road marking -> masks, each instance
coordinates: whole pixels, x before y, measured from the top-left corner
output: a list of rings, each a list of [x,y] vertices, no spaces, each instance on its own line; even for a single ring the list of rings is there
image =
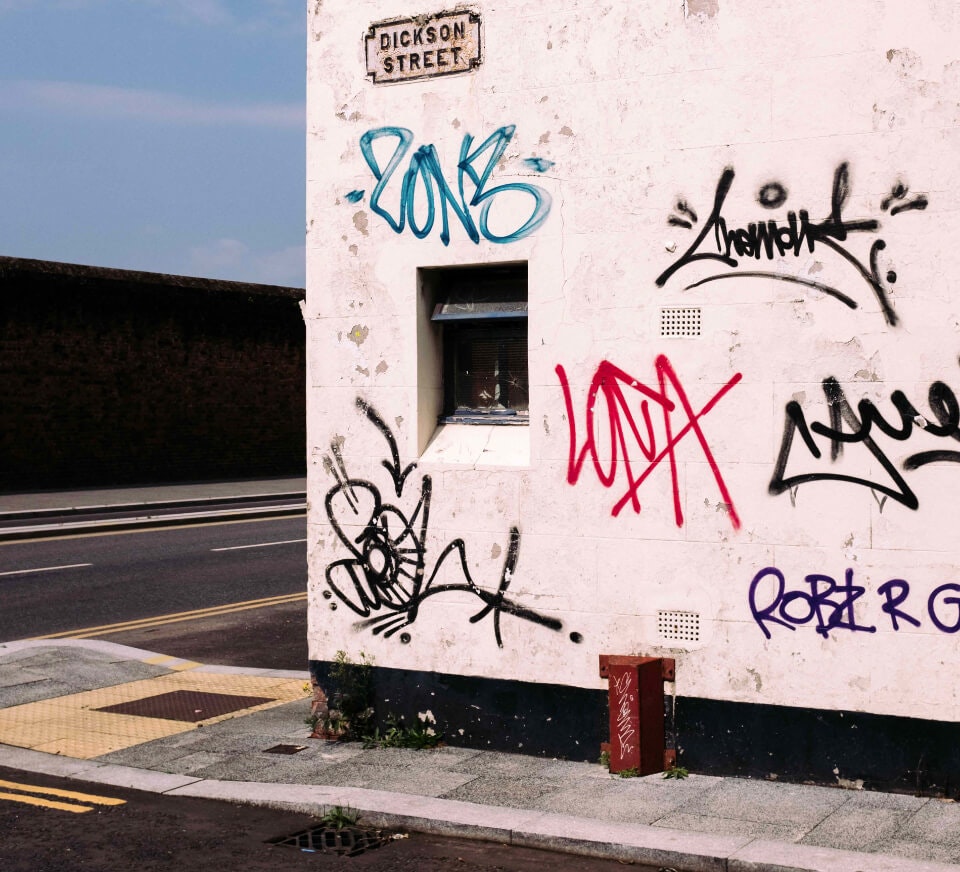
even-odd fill
[[[31,640],[39,640],[63,638],[83,639],[123,632],[131,630],[146,629],[173,623],[192,620],[306,600],[307,594],[302,592],[228,604],[190,611],[157,616],[112,624],[60,632],[31,638]]]
[[[5,576],[23,575],[33,573],[55,571],[87,567],[94,565],[90,563],[80,563],[78,564],[65,565],[46,567],[42,567],[12,571],[0,572],[0,577]]]
[[[126,800],[59,789],[0,780],[0,786],[18,792],[12,793],[4,791],[0,792],[0,799],[75,813],[85,813],[93,810],[92,805],[98,805],[116,806],[126,804]],[[48,796],[78,801],[75,803],[69,803],[43,798]],[[83,801],[91,805],[82,805]],[[35,796],[29,794],[40,794]]]
[[[146,527],[118,530],[114,530],[82,533],[70,533],[59,535],[46,535],[28,539],[22,539],[0,540],[0,547],[4,547],[27,544],[33,542],[45,542],[111,536],[161,532],[176,532],[181,530],[237,524],[247,524],[289,520],[297,518],[301,515],[285,515],[286,516],[259,518],[248,518],[232,520],[216,521],[205,523],[187,523],[175,525]],[[306,511],[302,516],[306,518]]]
[[[301,539],[287,540],[280,541],[224,547],[215,548],[209,549],[213,552],[220,552],[265,547],[288,544],[303,543],[307,541],[306,537]]]
[[[82,813],[94,810],[92,806],[77,805],[48,800],[23,794],[13,794],[4,792],[0,792],[0,800],[6,800],[23,804],[43,807],[75,813]]]

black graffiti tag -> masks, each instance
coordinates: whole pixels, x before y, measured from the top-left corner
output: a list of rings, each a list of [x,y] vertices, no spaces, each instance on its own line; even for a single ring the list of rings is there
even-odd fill
[[[941,381],[932,382],[928,390],[928,404],[937,424],[920,414],[901,390],[892,391],[890,400],[900,420],[889,422],[869,399],[861,399],[854,410],[837,379],[828,376],[822,383],[828,409],[829,423],[815,421],[808,424],[802,406],[793,400],[785,406],[785,423],[779,454],[769,488],[771,494],[776,495],[792,489],[805,482],[822,481],[842,481],[870,488],[911,509],[917,509],[920,502],[903,475],[874,439],[874,431],[896,441],[904,442],[910,439],[916,427],[934,436],[960,441],[960,403],[951,388]],[[784,476],[797,435],[812,456],[819,460],[823,455],[814,437],[819,435],[830,441],[830,462],[835,462],[842,456],[845,445],[862,445],[876,460],[889,478],[886,483],[834,472],[809,472]],[[902,464],[903,471],[911,471],[932,463],[948,462],[960,463],[960,451],[947,449],[919,451],[906,457]]]
[[[428,573],[426,545],[432,496],[432,478],[428,475],[421,476],[420,491],[411,512],[400,504],[415,463],[402,466],[394,434],[376,411],[359,397],[355,405],[385,438],[390,456],[381,462],[391,477],[394,493],[386,500],[373,482],[348,476],[338,444],[332,442],[330,454],[323,459],[325,468],[338,482],[326,493],[325,506],[332,529],[350,555],[327,565],[325,573],[328,589],[324,594],[329,600],[335,597],[363,619],[356,625],[388,638],[416,621],[421,606],[428,598],[445,593],[462,592],[474,595],[483,605],[469,620],[472,624],[491,616],[497,646],[503,647],[500,625],[503,612],[559,632],[563,622],[517,604],[506,596],[519,561],[520,531],[512,526],[496,591],[485,590],[475,583],[468,568],[466,545],[460,537],[445,545]],[[438,577],[451,558],[455,574],[458,570],[464,581],[437,582]],[[399,636],[402,643],[411,641],[406,631]],[[574,643],[582,640],[578,633],[569,634]]]
[[[729,227],[722,213],[735,176],[734,168],[728,166],[722,173],[718,182],[711,212],[693,242],[655,281],[660,288],[677,272],[696,261],[712,261],[737,270],[714,274],[686,286],[687,290],[715,281],[733,278],[764,278],[797,284],[816,289],[838,300],[851,309],[859,308],[854,299],[834,286],[805,277],[764,270],[739,269],[742,258],[771,260],[791,254],[797,258],[803,250],[812,254],[818,246],[825,247],[841,258],[872,291],[888,324],[895,326],[899,320],[889,301],[887,285],[896,282],[896,273],[891,269],[881,278],[878,255],[886,248],[886,241],[878,238],[872,242],[865,262],[850,251],[847,242],[852,234],[875,233],[881,228],[877,219],[846,220],[843,211],[850,194],[848,163],[841,163],[834,172],[829,217],[820,222],[812,221],[807,210],[788,211],[784,225],[773,219],[748,223],[746,227]],[[921,194],[908,199],[909,189],[898,181],[881,204],[881,210],[892,216],[909,211],[926,209],[928,199]],[[774,209],[784,205],[789,193],[779,182],[770,182],[761,187],[757,199],[763,208]],[[676,213],[667,219],[670,225],[691,229],[698,223],[697,213],[682,199],[676,205]],[[716,250],[709,250],[711,233]]]

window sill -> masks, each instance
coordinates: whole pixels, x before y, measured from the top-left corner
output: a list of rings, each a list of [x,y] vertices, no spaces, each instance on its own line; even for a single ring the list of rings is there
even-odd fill
[[[529,427],[486,424],[465,424],[445,423],[438,427],[421,458],[421,463],[469,467],[528,467],[530,458],[529,437]]]

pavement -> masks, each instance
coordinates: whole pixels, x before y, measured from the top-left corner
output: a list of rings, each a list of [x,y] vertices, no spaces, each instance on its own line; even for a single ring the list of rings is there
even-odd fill
[[[960,803],[934,798],[767,781],[697,775],[667,780],[658,775],[626,779],[610,775],[602,765],[449,746],[428,750],[381,748],[309,739],[309,672],[206,665],[104,641],[63,639],[0,642],[0,766],[105,785],[273,807],[317,815],[337,804],[358,810],[364,823],[643,863],[680,872],[943,872],[960,869]],[[183,502],[210,516],[234,510],[230,498],[299,493],[304,485],[297,479],[53,494],[0,495],[0,528],[16,513],[132,507],[137,516],[150,517],[159,503]]]
[[[304,476],[236,481],[105,488],[70,491],[46,491],[0,494],[0,542],[54,536],[134,529],[138,527],[181,524],[189,522],[240,520],[301,514],[306,510],[306,484]]]
[[[362,744],[309,739],[309,673],[206,665],[98,640],[41,640],[0,643],[0,766],[106,785],[272,807],[319,815],[333,805],[353,807],[365,823],[636,862],[678,870],[861,872],[930,872],[960,869],[960,804],[932,798],[692,774],[684,780],[667,780],[658,775],[627,779],[611,776],[602,765],[447,746],[435,749],[363,748]]]

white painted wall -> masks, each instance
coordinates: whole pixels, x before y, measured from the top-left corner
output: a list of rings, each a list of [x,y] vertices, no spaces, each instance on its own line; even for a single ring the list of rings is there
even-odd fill
[[[600,688],[597,654],[662,654],[677,657],[677,693],[690,696],[957,720],[957,636],[934,625],[927,602],[939,585],[960,583],[959,465],[942,461],[904,472],[907,457],[960,446],[914,425],[904,441],[871,429],[877,455],[861,440],[831,464],[829,439],[814,434],[819,460],[795,434],[784,474],[835,473],[894,486],[880,459],[886,458],[917,497],[916,510],[855,482],[810,480],[779,496],[767,492],[781,450],[787,402],[797,401],[808,422],[830,423],[822,382],[835,377],[854,410],[864,398],[900,427],[890,395],[901,390],[927,422],[938,424],[927,395],[935,382],[960,391],[958,278],[960,271],[960,7],[949,0],[687,0],[687,5],[657,0],[472,3],[482,17],[484,63],[471,74],[378,87],[365,74],[363,37],[372,22],[442,9],[377,0],[310,2],[308,73],[308,291],[310,498],[310,657],[366,651],[381,665]],[[434,427],[436,384],[418,310],[417,268],[519,260],[529,263],[531,426],[523,432],[448,431],[421,456]],[[425,474],[433,480],[425,563],[429,573],[449,542],[462,537],[472,577],[487,591],[497,590],[513,525],[522,537],[508,598],[564,624],[558,632],[504,612],[498,648],[491,616],[469,623],[484,603],[473,594],[452,592],[424,600],[413,623],[388,640],[372,634],[328,587],[327,568],[352,556],[329,522],[324,498],[337,483],[323,463],[336,442],[350,477],[367,480],[408,517],[415,512]],[[395,230],[369,206],[375,180],[358,147],[364,132],[391,125],[412,130],[414,143],[381,199],[397,215],[400,178],[417,146],[434,144],[451,188],[465,133],[479,143],[505,124],[517,129],[488,183],[537,185],[553,198],[548,219],[534,234],[508,244],[472,243],[451,213],[450,243]],[[729,386],[691,432],[677,389],[669,386],[676,480],[665,457],[616,518],[610,512],[629,487],[622,455],[611,487],[603,487],[588,458],[576,484],[567,483],[571,430],[556,366],[569,378],[578,452],[584,445],[588,387],[604,360],[624,371],[630,413],[642,426],[638,388],[650,388],[650,417],[657,453],[667,444],[657,360],[668,362],[696,413]],[[690,247],[709,219],[724,168],[736,171],[721,213],[729,229],[772,219],[784,226],[788,209],[805,209],[816,224],[829,218],[835,172],[846,161],[850,188],[841,219],[879,224],[783,257],[688,262],[659,287],[655,280]],[[751,580],[767,566],[783,572],[787,591],[811,590],[804,577],[817,572],[843,583],[846,570],[865,591],[853,607],[858,623],[876,632],[768,624],[768,640],[750,611]],[[382,459],[390,457],[387,440],[355,404],[357,396],[374,408],[395,436],[403,464],[418,461],[398,499]],[[667,641],[657,630],[657,610],[693,611],[702,616],[699,642]],[[664,307],[698,307],[703,318],[700,338],[662,338],[659,318]],[[346,537],[359,536],[370,517],[368,490],[355,497],[356,513],[339,493],[331,504]],[[911,591],[900,607],[921,623],[894,628],[877,588],[903,578]],[[534,199],[516,190],[496,202],[500,233],[523,222]],[[934,614],[948,631],[960,624],[960,586],[935,595]],[[891,326],[863,273],[879,240],[875,266],[898,323]],[[756,198],[773,181],[789,192],[785,205],[766,210]],[[692,229],[668,223],[680,200],[697,212]],[[649,466],[635,439],[628,435],[633,478]],[[359,597],[342,566],[330,572],[348,599]],[[774,598],[772,575],[755,592],[760,611]],[[856,302],[856,309],[800,280],[821,283]],[[594,408],[603,446],[608,409],[601,397]],[[463,575],[448,557],[442,582],[463,584]],[[897,183],[909,188],[904,198],[883,205]],[[809,609],[795,598],[788,611],[801,619]],[[928,208],[891,211],[926,196]],[[710,232],[696,251],[718,252]],[[745,276],[750,271],[773,272],[788,281]],[[539,173],[526,158],[553,162]]]

